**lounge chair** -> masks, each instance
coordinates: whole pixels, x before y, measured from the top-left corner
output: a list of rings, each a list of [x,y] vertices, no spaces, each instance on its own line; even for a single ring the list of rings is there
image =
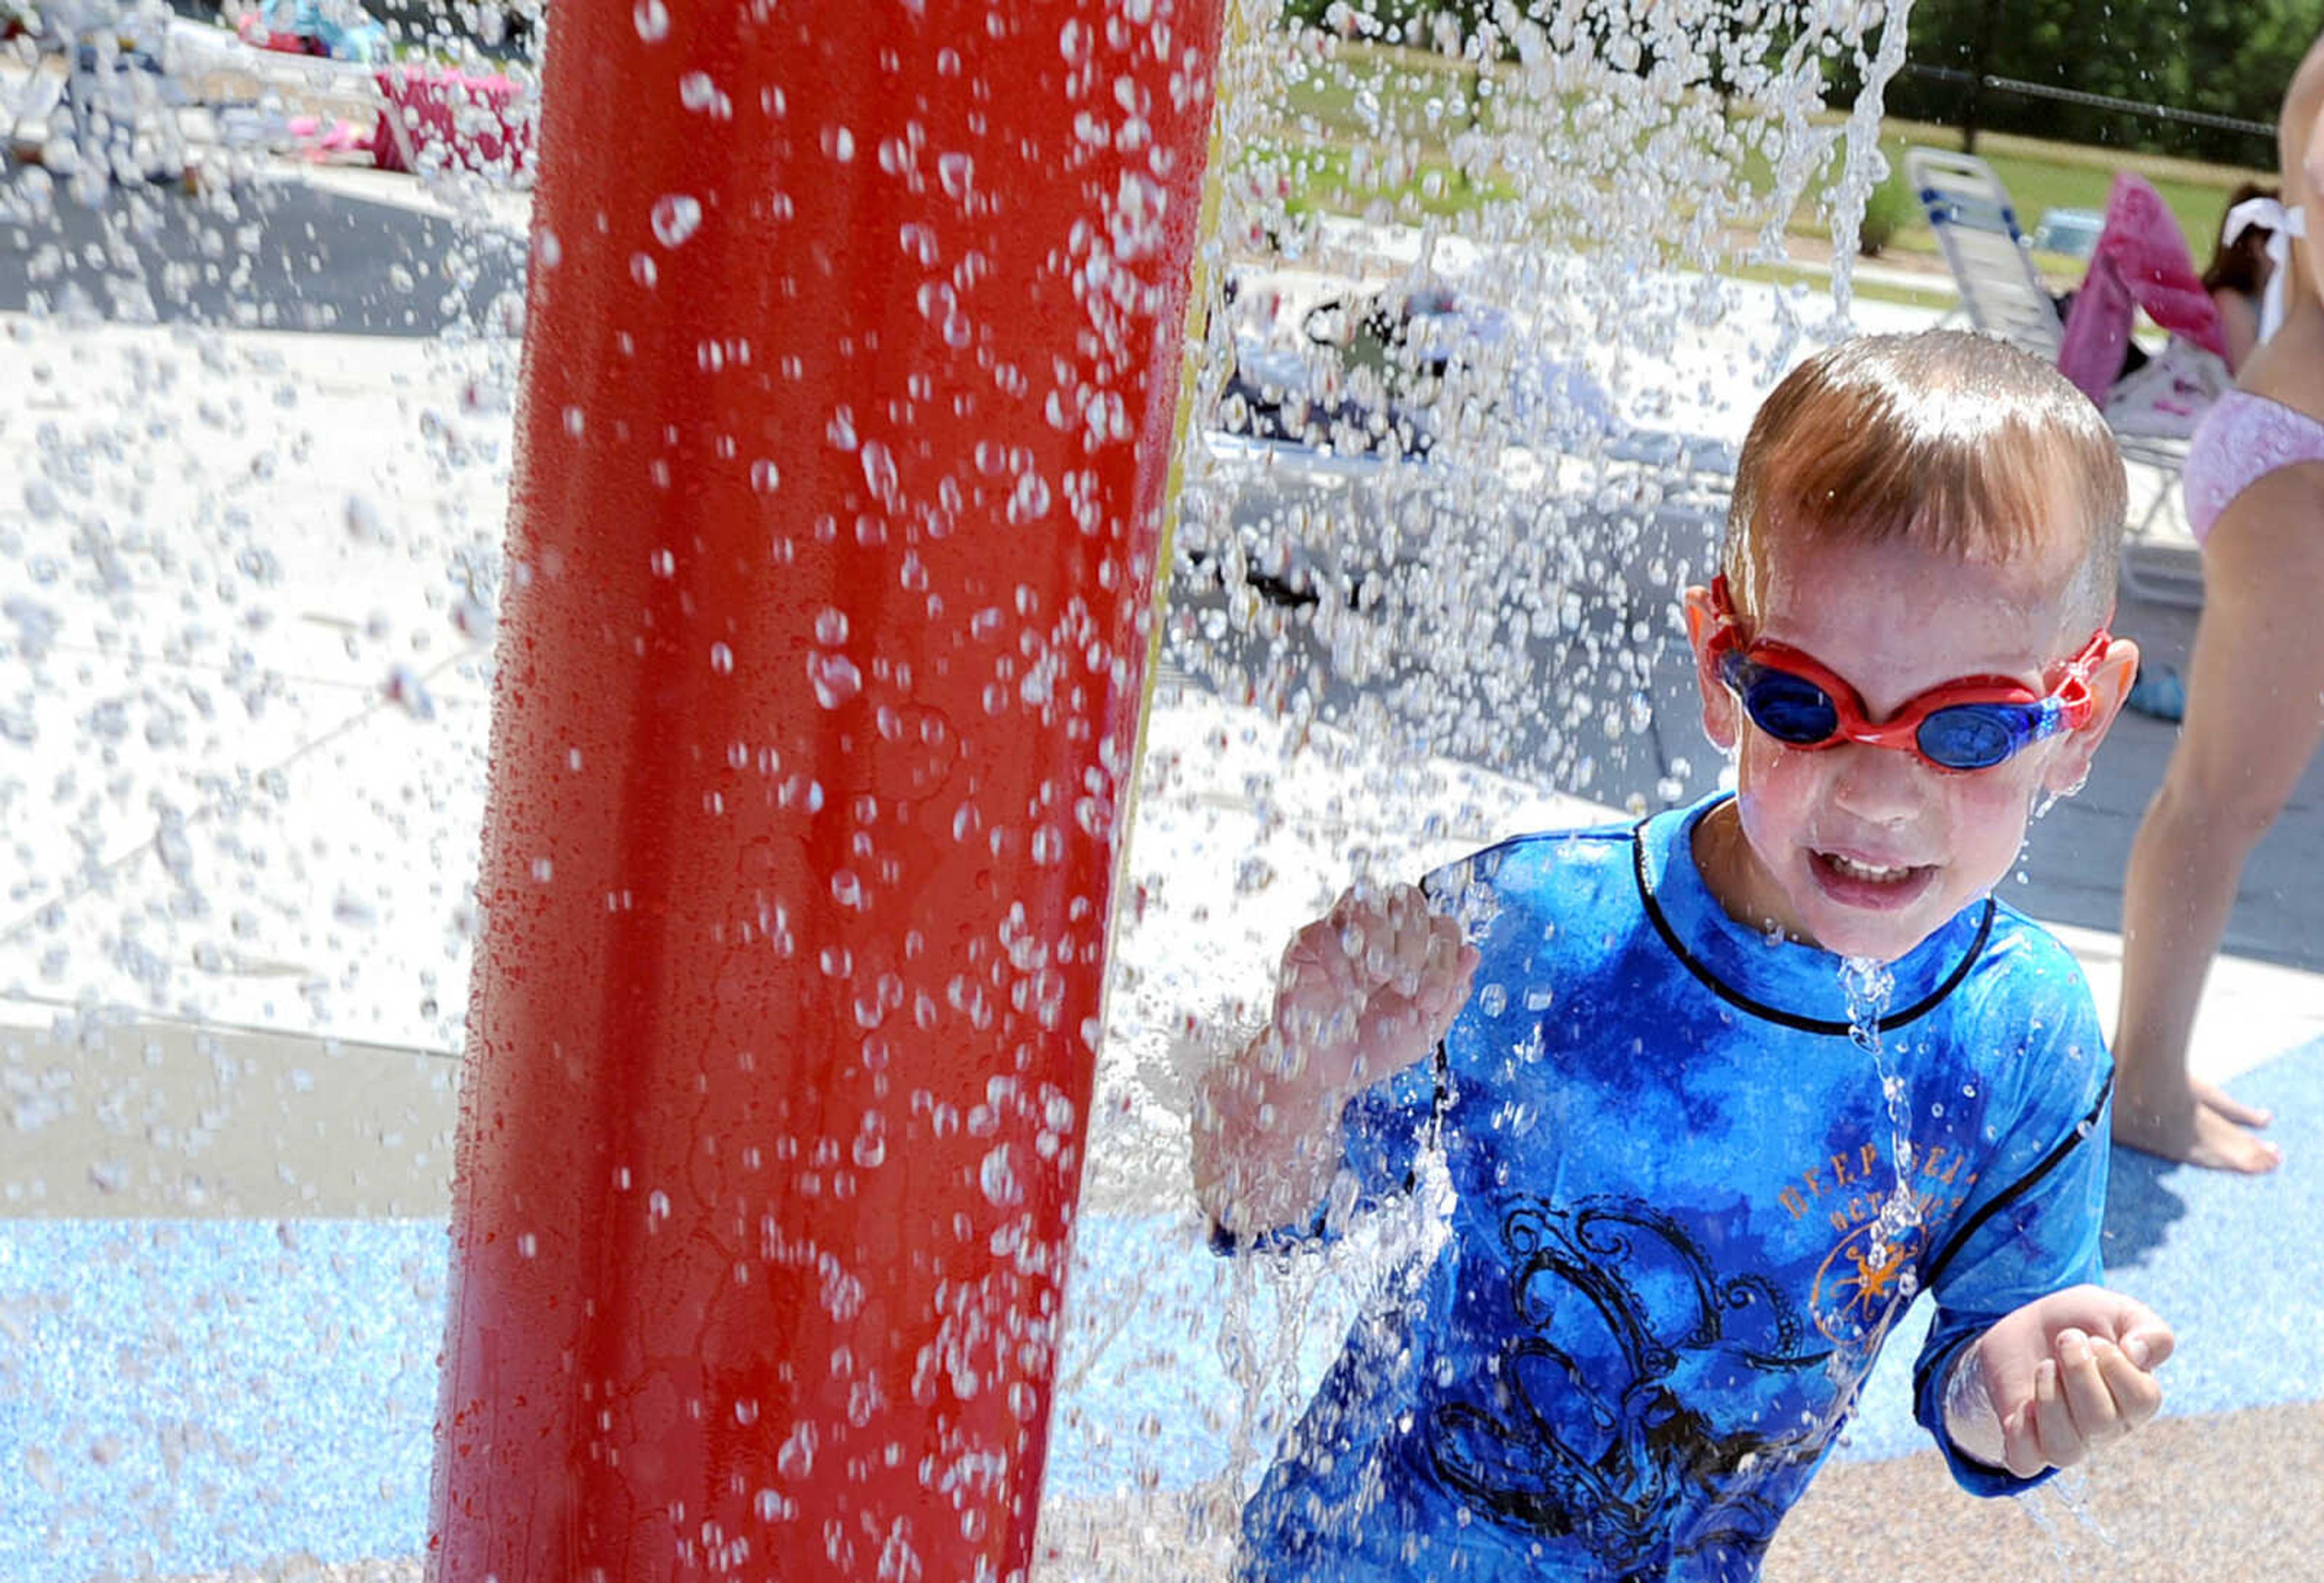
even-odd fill
[[[1915,148],[1905,152],[1905,171],[1930,221],[1971,325],[2055,364],[2064,334],[2056,300],[2041,280],[2006,189],[1983,160],[1950,151]],[[2163,482],[2135,516],[2123,561],[2121,585],[2136,598],[2191,609],[2201,603],[2200,568],[2186,555],[2134,553],[2153,548],[2151,529],[2180,490],[2189,434],[2204,401],[2216,398],[2219,387],[2209,369],[2184,355],[2176,341],[2156,363],[2157,374],[2124,381],[2122,401],[2110,399],[2104,407],[2126,459],[2160,473]],[[2172,421],[2156,421],[2159,404],[2146,387],[2163,378],[2197,393]]]

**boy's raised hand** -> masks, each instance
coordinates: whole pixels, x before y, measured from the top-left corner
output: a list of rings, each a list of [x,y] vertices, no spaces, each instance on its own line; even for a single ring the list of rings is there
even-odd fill
[[[1220,1063],[1202,1079],[1193,1127],[1194,1187],[1198,1200],[1219,1227],[1232,1232],[1259,1231],[1294,1222],[1321,1202],[1337,1166],[1336,1130],[1341,1109],[1360,1089],[1425,1058],[1459,1013],[1479,960],[1452,920],[1433,913],[1418,888],[1402,885],[1385,891],[1349,891],[1325,916],[1302,929],[1285,950],[1271,1024],[1233,1060]]]
[[[2093,1450],[2120,1439],[2155,1415],[2163,1397],[2153,1372],[2173,1351],[2173,1333],[2151,1310],[2129,1297],[2090,1284],[2052,1293],[2015,1310],[1988,1329],[1961,1368],[1982,1387],[1988,1423],[1955,1422],[1955,1405],[1948,1402],[1947,1426],[1962,1450],[2024,1477],[2080,1462]]]
[[[1284,953],[1273,1022],[1287,1060],[1311,1091],[1342,1100],[1428,1055],[1464,1004],[1479,958],[1454,920],[1432,910],[1418,887],[1401,885],[1377,891],[1351,889],[1323,916],[1299,931]]]

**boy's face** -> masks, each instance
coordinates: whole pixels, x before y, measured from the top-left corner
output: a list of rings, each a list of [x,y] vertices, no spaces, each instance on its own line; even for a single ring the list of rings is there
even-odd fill
[[[1708,735],[1737,751],[1738,798],[1725,828],[1708,824],[1696,847],[1706,882],[1730,916],[1846,955],[1894,960],[1908,953],[1966,906],[1986,895],[2016,862],[2034,798],[2075,789],[2120,704],[2135,669],[2135,647],[2116,640],[2090,676],[2096,705],[2086,726],[2033,744],[1992,769],[1947,774],[1906,750],[1848,742],[1812,751],[1777,742],[1752,722],[1711,662],[1708,641],[1717,625],[1709,592],[1698,587],[1686,596]],[[1756,607],[1741,613],[1744,635],[1803,649],[1853,686],[1870,722],[1883,722],[1930,687],[1968,676],[2006,676],[2046,695],[2062,663],[2091,636],[2070,618],[2063,592],[2073,569],[2072,549],[1992,566],[1903,541],[1824,546],[1768,533]]]

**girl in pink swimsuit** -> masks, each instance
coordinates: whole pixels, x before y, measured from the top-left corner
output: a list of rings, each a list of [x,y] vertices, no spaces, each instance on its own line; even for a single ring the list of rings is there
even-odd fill
[[[2282,1153],[2258,1135],[2270,1118],[2193,1072],[2189,1051],[2209,964],[2221,944],[2251,854],[2306,779],[2324,738],[2324,623],[2316,619],[2324,587],[2324,271],[2299,221],[2324,199],[2324,39],[2303,60],[2285,99],[2281,132],[2282,209],[2254,216],[2240,206],[2231,223],[2258,218],[2272,230],[2268,298],[2260,322],[2277,321],[2238,371],[2239,387],[2217,403],[2196,431],[2183,476],[2190,525],[2204,547],[2204,603],[2187,669],[2184,720],[2164,775],[2134,842],[2123,894],[2124,963],[2121,1008],[2113,1045],[2117,1073],[2113,1127],[2117,1144],[2216,1168],[2249,1172],[2273,1170]]]

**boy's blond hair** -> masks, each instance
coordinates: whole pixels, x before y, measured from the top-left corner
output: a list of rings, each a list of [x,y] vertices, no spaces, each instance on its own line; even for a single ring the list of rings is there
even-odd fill
[[[2080,535],[2083,551],[2063,593],[2074,620],[2104,621],[2112,608],[2127,488],[2120,452],[2098,410],[2053,367],[1997,339],[1970,332],[1931,331],[1852,338],[1812,357],[1780,382],[1756,416],[1740,459],[1720,559],[1738,609],[1756,609],[1767,551],[1779,536],[1803,536],[1809,542],[1901,538],[1986,563],[2013,559],[2055,547],[2061,532]],[[2061,499],[2077,505],[2077,522],[2052,521]]]

